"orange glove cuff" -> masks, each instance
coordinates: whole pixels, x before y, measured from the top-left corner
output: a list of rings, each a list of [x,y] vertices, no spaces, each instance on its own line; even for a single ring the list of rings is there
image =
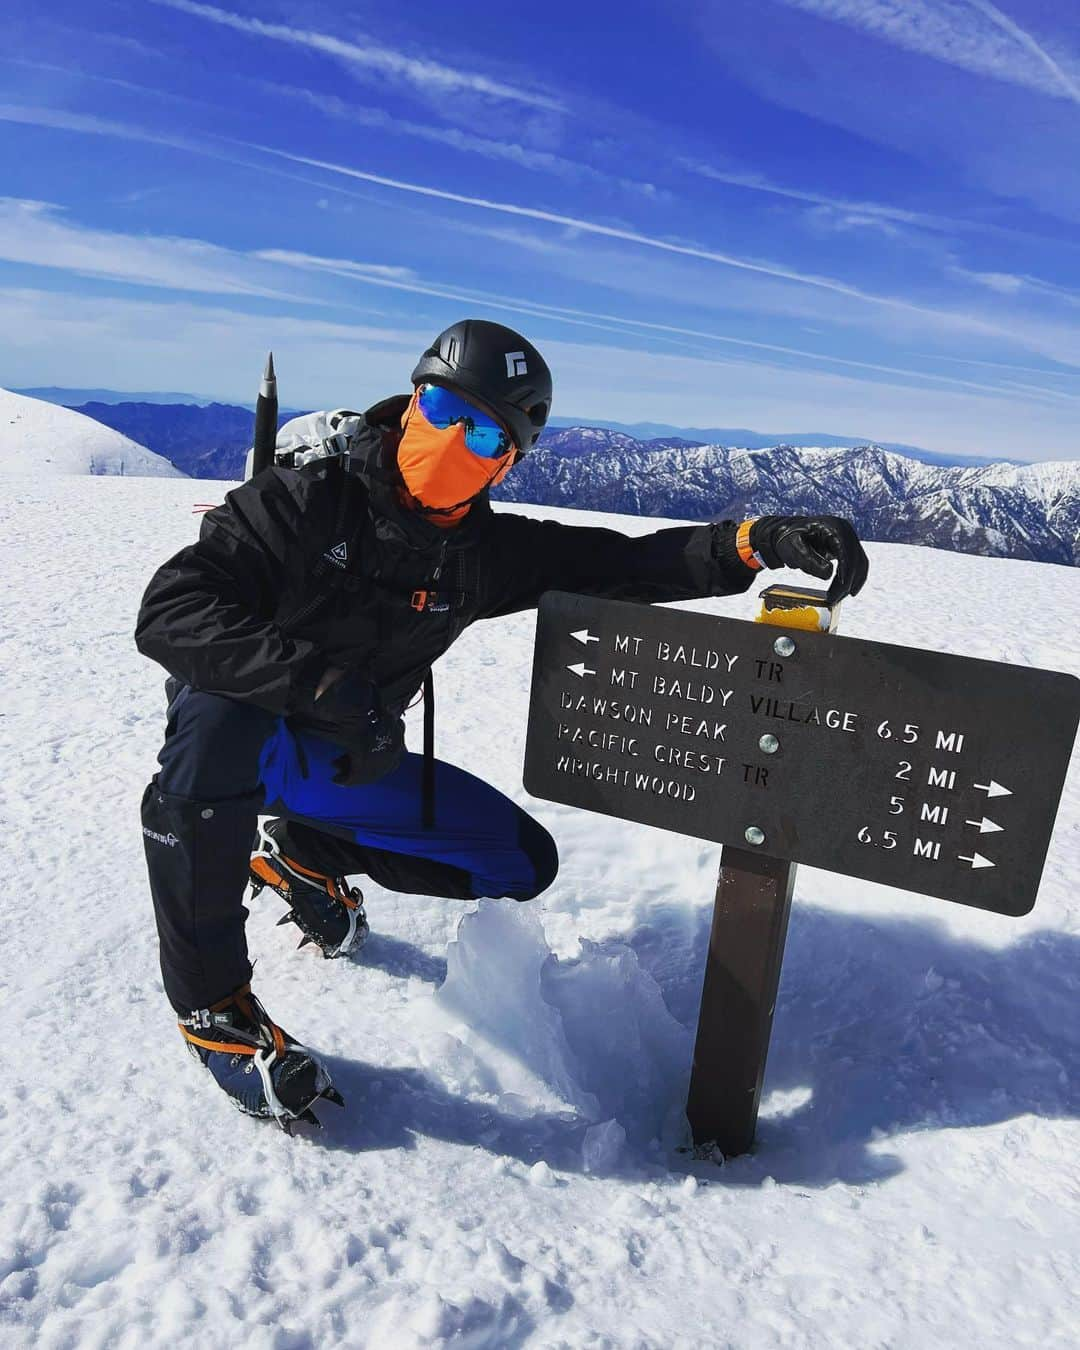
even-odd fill
[[[750,532],[757,518],[745,520],[739,525],[736,536],[736,547],[740,558],[744,564],[754,570],[759,570],[765,567],[763,559],[753,549],[750,543]]]

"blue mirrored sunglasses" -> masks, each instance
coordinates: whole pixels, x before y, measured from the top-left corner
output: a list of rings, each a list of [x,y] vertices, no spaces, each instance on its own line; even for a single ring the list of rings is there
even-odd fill
[[[453,391],[439,385],[421,384],[418,388],[418,408],[428,422],[437,429],[445,429],[458,424],[464,424],[466,445],[473,453],[486,458],[497,458],[513,448],[508,434],[491,416]]]

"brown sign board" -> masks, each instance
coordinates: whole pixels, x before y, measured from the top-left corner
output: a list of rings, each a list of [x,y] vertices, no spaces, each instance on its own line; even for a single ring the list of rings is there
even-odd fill
[[[686,611],[551,592],[540,601],[524,773],[525,788],[534,796],[1008,915],[1024,915],[1034,906],[1080,715],[1080,680],[1070,674]]]

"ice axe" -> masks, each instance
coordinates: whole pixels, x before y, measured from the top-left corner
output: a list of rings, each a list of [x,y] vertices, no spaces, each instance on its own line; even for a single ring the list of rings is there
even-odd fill
[[[277,434],[278,408],[277,384],[272,351],[267,358],[256,403],[253,442],[250,460],[249,476],[253,476],[274,464]]]

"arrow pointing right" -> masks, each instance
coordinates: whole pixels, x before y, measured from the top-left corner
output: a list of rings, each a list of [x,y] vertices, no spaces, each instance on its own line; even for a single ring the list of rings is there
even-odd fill
[[[1008,795],[1013,795],[1011,790],[991,779],[990,784],[974,784],[973,786],[977,789],[985,791],[989,797],[994,797]]]
[[[587,675],[596,675],[596,670],[588,669],[582,661],[581,663],[568,665],[567,669],[582,679]]]
[[[978,827],[980,833],[984,833],[1001,831],[1005,828],[983,816],[980,820],[966,820],[965,823]]]
[[[961,855],[957,855],[959,860],[971,862],[972,869],[991,867],[995,867],[994,863],[976,852],[973,856]]]

